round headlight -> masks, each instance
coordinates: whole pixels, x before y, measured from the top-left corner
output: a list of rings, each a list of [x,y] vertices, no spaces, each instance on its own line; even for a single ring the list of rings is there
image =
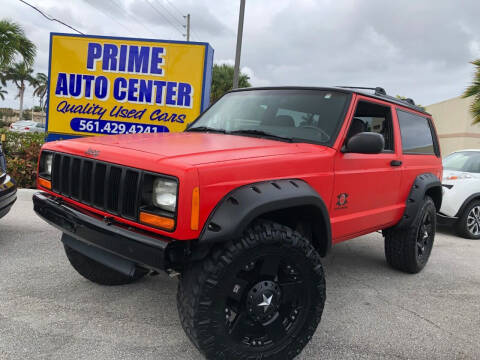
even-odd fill
[[[176,208],[177,198],[177,181],[167,179],[159,178],[154,179],[153,187],[152,202],[155,207],[172,212],[175,212]]]

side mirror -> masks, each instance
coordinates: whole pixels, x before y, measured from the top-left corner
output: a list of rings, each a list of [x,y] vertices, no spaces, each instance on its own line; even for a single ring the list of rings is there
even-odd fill
[[[374,154],[380,153],[384,150],[385,142],[384,138],[381,134],[373,132],[362,132],[350,138],[347,143],[345,148],[345,152],[353,153]]]

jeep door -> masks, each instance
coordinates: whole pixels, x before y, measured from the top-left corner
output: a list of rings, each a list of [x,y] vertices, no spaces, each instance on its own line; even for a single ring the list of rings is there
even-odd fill
[[[338,148],[336,155],[334,167],[334,190],[330,207],[333,241],[338,242],[392,225],[400,219],[404,206],[400,190],[402,178],[402,167],[398,166],[401,155],[401,147],[398,127],[392,115],[392,106],[388,103],[356,94],[354,101],[354,107],[340,135],[341,141],[337,142]],[[345,145],[349,139],[360,132],[375,132],[381,134],[385,140],[385,148],[380,154],[349,153],[345,151]]]

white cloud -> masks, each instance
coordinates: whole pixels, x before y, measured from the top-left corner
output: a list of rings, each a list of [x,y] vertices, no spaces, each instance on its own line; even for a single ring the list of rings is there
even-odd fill
[[[468,62],[480,56],[480,2],[476,0],[464,0],[460,3],[454,0],[391,1],[375,0],[264,0],[247,2],[241,62],[242,71],[248,72],[254,86],[275,85],[360,85],[383,86],[392,94],[400,94],[414,98],[417,102],[428,104],[459,95],[471,81],[473,68]],[[191,13],[192,39],[211,43],[215,51],[216,62],[234,63],[239,1],[197,0],[176,0],[174,4],[181,14],[165,0],[111,0],[105,1],[83,0],[30,0],[38,7],[89,34],[183,40],[182,14]],[[67,28],[47,20],[30,8],[17,1],[2,2],[1,17],[15,20],[24,27],[28,35],[39,47],[35,70],[47,73],[49,32],[71,32]],[[9,85],[7,100],[0,103],[0,107],[17,105],[16,90]],[[30,89],[24,102],[28,108],[32,104]],[[153,4],[158,11],[152,10],[147,1]]]

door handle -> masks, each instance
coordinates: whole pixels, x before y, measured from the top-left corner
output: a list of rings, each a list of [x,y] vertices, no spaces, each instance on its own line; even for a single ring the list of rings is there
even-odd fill
[[[394,167],[400,166],[402,165],[402,161],[398,160],[392,160],[390,163],[391,166],[396,166]]]

